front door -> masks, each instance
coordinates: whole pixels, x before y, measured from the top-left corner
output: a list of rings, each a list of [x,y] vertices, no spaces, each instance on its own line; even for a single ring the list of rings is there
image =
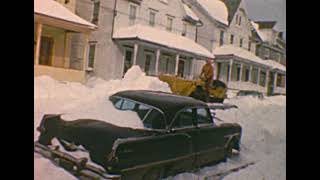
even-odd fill
[[[185,61],[181,60],[179,60],[178,67],[178,77],[184,77],[184,73]]]
[[[150,74],[150,70],[151,58],[152,58],[151,54],[146,54],[145,60],[145,64],[144,73],[145,71],[146,75],[149,75]]]
[[[269,80],[267,84],[268,88],[267,86],[267,95],[272,95],[274,92],[274,87],[275,89],[274,85],[273,80],[274,82],[274,74],[275,73],[271,72],[269,74]]]
[[[133,53],[132,49],[126,49],[125,52],[124,66],[123,77],[127,71],[131,68],[132,64],[133,57]]]
[[[49,37],[46,37],[42,36],[41,39],[40,49],[39,64],[42,65],[46,65],[51,66],[52,64],[52,60],[53,46],[53,42],[54,44],[53,38]]]

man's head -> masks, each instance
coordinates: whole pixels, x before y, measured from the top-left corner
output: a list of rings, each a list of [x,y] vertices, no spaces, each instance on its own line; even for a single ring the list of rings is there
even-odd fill
[[[212,59],[207,58],[209,59],[206,60],[207,64],[212,64],[213,60],[212,62]]]

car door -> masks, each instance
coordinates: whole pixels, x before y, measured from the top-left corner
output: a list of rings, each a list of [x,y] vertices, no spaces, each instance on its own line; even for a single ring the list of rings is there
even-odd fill
[[[214,123],[209,110],[208,108],[197,108],[196,111],[196,126],[198,131],[197,140],[196,138],[197,153],[195,165],[197,166],[201,166],[215,161],[222,160],[224,157],[224,146],[226,142],[226,138],[224,137],[225,131],[224,133],[224,128],[214,125]]]
[[[174,167],[171,167],[176,171],[183,170],[194,167],[193,166],[195,161],[195,153],[197,149],[196,144],[196,142],[198,138],[198,129],[196,128],[195,119],[196,112],[195,109],[191,108],[187,108],[178,112],[171,125],[170,128],[171,133],[176,134],[185,134],[189,136],[191,140],[192,144],[192,152],[193,152],[188,159],[186,159],[177,163]],[[185,147],[180,147],[183,148],[187,148]]]

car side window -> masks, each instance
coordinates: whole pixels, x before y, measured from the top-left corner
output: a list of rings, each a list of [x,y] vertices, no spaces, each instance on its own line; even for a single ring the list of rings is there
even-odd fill
[[[147,115],[144,120],[143,123],[146,128],[157,129],[165,129],[166,127],[165,120],[163,114],[157,110],[156,109],[152,109]]]
[[[212,124],[213,122],[213,120],[212,120],[210,115],[209,114],[207,109],[205,108],[199,108],[195,111],[197,111],[197,121],[198,125],[205,124]]]
[[[122,106],[123,99],[115,97],[110,97],[110,101],[111,101],[115,108],[120,109],[121,109],[121,104]]]
[[[125,100],[124,100],[122,104],[122,105],[121,109],[124,110],[134,110],[134,109],[136,105],[137,104],[131,101]]]
[[[193,112],[195,112],[190,108],[187,109],[185,109],[179,112],[179,113],[176,117],[172,125],[172,128],[179,128],[188,127],[192,127],[194,123],[193,124],[194,114]]]

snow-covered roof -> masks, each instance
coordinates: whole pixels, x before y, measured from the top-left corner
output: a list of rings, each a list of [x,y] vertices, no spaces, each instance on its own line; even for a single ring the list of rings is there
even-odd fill
[[[286,67],[283,65],[273,60],[263,60],[268,64],[274,69],[276,69],[286,72]]]
[[[198,16],[192,11],[190,7],[187,7],[189,6],[183,3],[183,5],[186,15],[188,16],[195,21],[199,21],[200,20]]]
[[[197,0],[200,5],[204,8],[211,17],[220,22],[226,25],[228,25],[229,24],[228,19],[228,10],[225,4],[220,0]]]
[[[76,24],[85,26],[90,29],[94,29],[98,27],[97,26],[93,24],[88,22],[80,17],[73,13],[65,7],[59,3],[53,0],[34,0],[34,13],[37,14],[53,18],[65,21]]]
[[[215,56],[222,55],[233,55],[250,61],[270,67],[270,64],[267,63],[263,60],[254,54],[242,48],[233,46],[234,45],[224,45],[219,47],[218,47],[213,50],[213,54],[217,55]]]
[[[183,51],[203,57],[210,58],[214,58],[214,55],[211,53],[206,49],[192,40],[188,38],[163,30],[158,29],[151,27],[138,24],[136,24],[136,25],[124,28],[122,28],[118,30],[114,33],[113,38],[118,39],[129,39],[134,38],[163,46],[173,49],[175,49]]]
[[[250,21],[254,28],[257,33],[261,39],[262,41],[266,41],[267,39],[267,35],[265,33],[260,31],[259,28],[259,24],[255,23],[254,21]]]

